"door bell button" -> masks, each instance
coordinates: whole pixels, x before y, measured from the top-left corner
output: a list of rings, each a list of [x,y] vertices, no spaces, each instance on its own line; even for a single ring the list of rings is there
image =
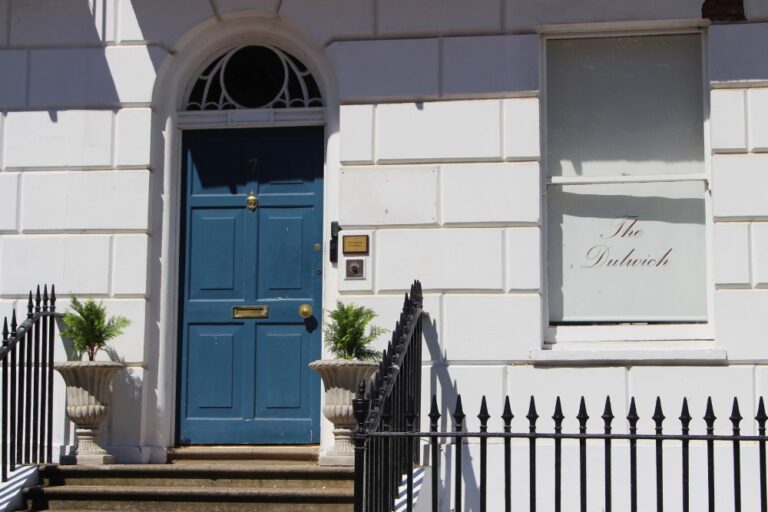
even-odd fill
[[[361,279],[365,277],[364,264],[364,259],[347,259],[346,262],[346,278],[356,279]]]

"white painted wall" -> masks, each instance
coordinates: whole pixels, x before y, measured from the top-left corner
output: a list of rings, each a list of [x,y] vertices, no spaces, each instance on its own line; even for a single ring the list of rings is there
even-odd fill
[[[128,332],[113,344],[118,356],[130,365],[115,381],[116,407],[104,435],[123,462],[159,460],[173,437],[175,342],[164,335],[175,316],[162,308],[173,285],[177,160],[174,125],[160,114],[169,109],[155,81],[170,69],[189,74],[214,51],[199,38],[224,45],[225,35],[253,24],[267,39],[283,32],[308,54],[323,56],[310,64],[327,73],[326,224],[340,219],[346,234],[358,232],[372,235],[367,280],[347,281],[328,265],[325,283],[326,306],[338,297],[375,308],[380,326],[393,327],[405,291],[414,277],[423,280],[429,324],[425,329],[425,393],[443,393],[444,410],[459,391],[471,407],[485,394],[495,411],[509,392],[520,422],[526,397],[535,392],[545,405],[558,392],[572,402],[583,392],[592,411],[608,392],[618,417],[634,394],[646,411],[655,393],[675,401],[685,392],[697,406],[711,392],[722,406],[735,394],[751,406],[764,391],[768,354],[768,76],[765,53],[768,13],[756,2],[746,2],[751,23],[713,26],[707,29],[709,100],[707,147],[711,148],[711,202],[708,257],[711,263],[711,337],[666,343],[662,337],[652,342],[599,343],[592,339],[561,346],[544,345],[546,255],[543,250],[541,154],[541,40],[536,27],[560,23],[647,21],[646,26],[700,16],[700,0],[678,0],[655,6],[627,1],[578,4],[556,0],[484,0],[468,5],[461,1],[335,0],[321,4],[313,0],[4,0],[0,7],[0,306],[9,311],[36,282],[56,282],[63,309],[70,294],[95,296],[134,321]],[[71,443],[71,427],[57,425],[58,444]],[[673,362],[677,367],[648,367],[638,360]],[[690,366],[715,357],[717,366]],[[323,444],[330,440],[329,424],[324,424]],[[164,76],[168,84],[188,76]]]

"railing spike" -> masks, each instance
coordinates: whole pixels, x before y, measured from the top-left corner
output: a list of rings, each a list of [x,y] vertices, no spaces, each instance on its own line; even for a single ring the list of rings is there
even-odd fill
[[[358,389],[356,399],[353,400],[353,413],[357,422],[357,427],[356,432],[361,433],[365,431],[365,422],[367,418],[369,410],[370,402],[369,400],[365,398],[365,380],[363,379],[360,383]]]
[[[635,428],[639,417],[637,413],[634,396],[631,399],[629,411],[627,416],[627,420],[629,421],[631,428]]]
[[[733,425],[734,431],[736,431],[739,429],[739,425],[743,418],[740,412],[738,401],[736,397],[734,397],[731,415],[729,418]]]
[[[48,288],[47,284],[45,284],[43,290],[43,310],[46,311],[48,310],[49,303]]]
[[[661,429],[661,426],[665,418],[663,413],[662,408],[660,397],[657,397],[655,404],[654,413],[652,417],[656,425],[657,431]]]
[[[40,286],[38,283],[36,290],[35,302],[36,306],[36,311],[40,312],[41,308],[41,291]]]
[[[406,427],[407,431],[411,432],[415,431],[416,423],[417,413],[415,409],[415,402],[413,396],[409,394],[407,401],[405,417],[406,423]]]
[[[461,426],[465,417],[466,417],[463,410],[461,396],[462,395],[458,394],[454,411],[453,416],[456,426],[459,427]]]
[[[709,511],[714,512],[715,508],[715,495],[716,491],[715,484],[714,455],[714,441],[711,437],[706,441],[707,447],[707,481],[708,491]],[[704,419],[706,423],[706,432],[707,436],[714,436],[714,425],[716,418],[713,408],[711,396],[707,400],[707,405]]]
[[[690,414],[688,405],[687,398],[683,397],[683,403],[681,413],[679,419],[681,423],[682,428],[684,432],[682,433],[687,433],[689,426],[690,422],[692,418]]]
[[[482,397],[479,415],[477,416],[481,423],[481,429],[486,425],[488,420],[490,417],[487,406],[485,394]]]
[[[365,396],[366,386],[365,379],[361,379],[361,380],[358,386],[356,397],[358,399],[363,399]]]
[[[391,400],[385,399],[383,405],[383,409],[381,418],[386,432],[388,431],[391,424],[392,414],[392,407]]]
[[[511,409],[510,402],[508,394],[505,398],[505,403],[503,411],[501,418],[504,420],[505,426],[509,426],[514,416]]]
[[[612,411],[610,396],[606,396],[606,399],[603,413],[601,417],[604,421],[606,428],[610,428],[612,422],[615,417]]]
[[[16,312],[15,308],[12,312],[12,314],[10,326],[10,331],[11,337],[15,337],[17,330],[17,325]]]
[[[51,312],[55,311],[56,296],[55,291],[55,285],[53,284],[51,285],[50,304],[50,310]]]
[[[8,326],[8,321],[7,317],[4,317],[2,333],[2,338],[3,346],[7,346],[8,344],[9,331]]]
[[[531,396],[528,413],[527,413],[526,417],[529,421],[531,428],[535,428],[536,421],[539,416],[536,411],[535,400],[533,396]]]
[[[586,429],[586,424],[589,417],[587,413],[585,401],[584,397],[582,395],[580,402],[579,410],[577,416],[577,418],[580,424],[580,429]]]
[[[27,308],[27,318],[31,318],[30,319],[34,316],[34,311],[33,313],[34,308],[33,297],[32,291],[30,290],[28,295]]]
[[[761,427],[765,426],[766,421],[768,421],[768,414],[767,416],[764,404],[764,400],[762,396],[759,399],[758,407],[755,419]]]
[[[703,418],[707,425],[707,430],[712,430],[714,427],[714,423],[716,419],[713,408],[712,401],[711,397],[708,397],[706,410],[705,415]]]
[[[430,411],[428,415],[433,425],[436,425],[441,415],[439,411],[435,394],[433,394],[432,397]]]
[[[554,413],[552,417],[555,423],[555,431],[559,432],[562,427],[562,423],[565,417],[562,411],[561,402],[560,396],[556,396],[556,400]]]

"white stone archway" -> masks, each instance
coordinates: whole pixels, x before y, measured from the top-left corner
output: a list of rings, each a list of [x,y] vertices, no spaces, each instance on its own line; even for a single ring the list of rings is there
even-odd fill
[[[315,119],[311,124],[325,123],[324,205],[324,240],[329,239],[329,222],[338,216],[339,122],[339,98],[335,74],[322,48],[312,43],[310,37],[295,26],[280,19],[246,14],[222,21],[209,20],[183,36],[175,46],[178,50],[165,61],[159,69],[153,95],[150,210],[150,242],[149,269],[150,297],[147,318],[145,353],[147,369],[143,386],[142,423],[142,462],[164,462],[166,449],[174,445],[177,408],[177,354],[178,290],[180,175],[180,127],[188,120],[180,119],[179,111],[190,82],[205,63],[228,48],[246,44],[269,45],[284,50],[302,61],[314,75],[324,101],[323,119]],[[324,259],[323,303],[331,303],[336,297],[336,269],[329,264],[327,255]],[[308,122],[255,118],[240,126],[275,126]],[[226,122],[208,122],[204,127],[227,126]],[[327,428],[323,428],[323,444],[331,440]]]

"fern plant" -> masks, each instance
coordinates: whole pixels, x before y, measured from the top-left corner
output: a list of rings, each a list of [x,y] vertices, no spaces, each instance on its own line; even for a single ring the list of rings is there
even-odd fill
[[[387,330],[378,326],[372,325],[366,330],[367,326],[376,316],[374,311],[363,306],[356,306],[352,304],[344,304],[338,300],[336,308],[329,313],[330,320],[325,328],[325,343],[334,356],[340,359],[350,360],[354,359],[366,361],[379,359],[381,355],[378,351],[372,349],[367,346]]]
[[[81,303],[76,297],[72,297],[70,305],[71,311],[67,311],[64,316],[65,327],[61,332],[61,336],[70,339],[77,354],[81,356],[86,352],[89,361],[93,361],[97,352],[105,347],[108,341],[123,333],[123,329],[130,325],[130,320],[122,316],[114,316],[107,319],[106,307],[101,302],[97,303],[91,298]]]

